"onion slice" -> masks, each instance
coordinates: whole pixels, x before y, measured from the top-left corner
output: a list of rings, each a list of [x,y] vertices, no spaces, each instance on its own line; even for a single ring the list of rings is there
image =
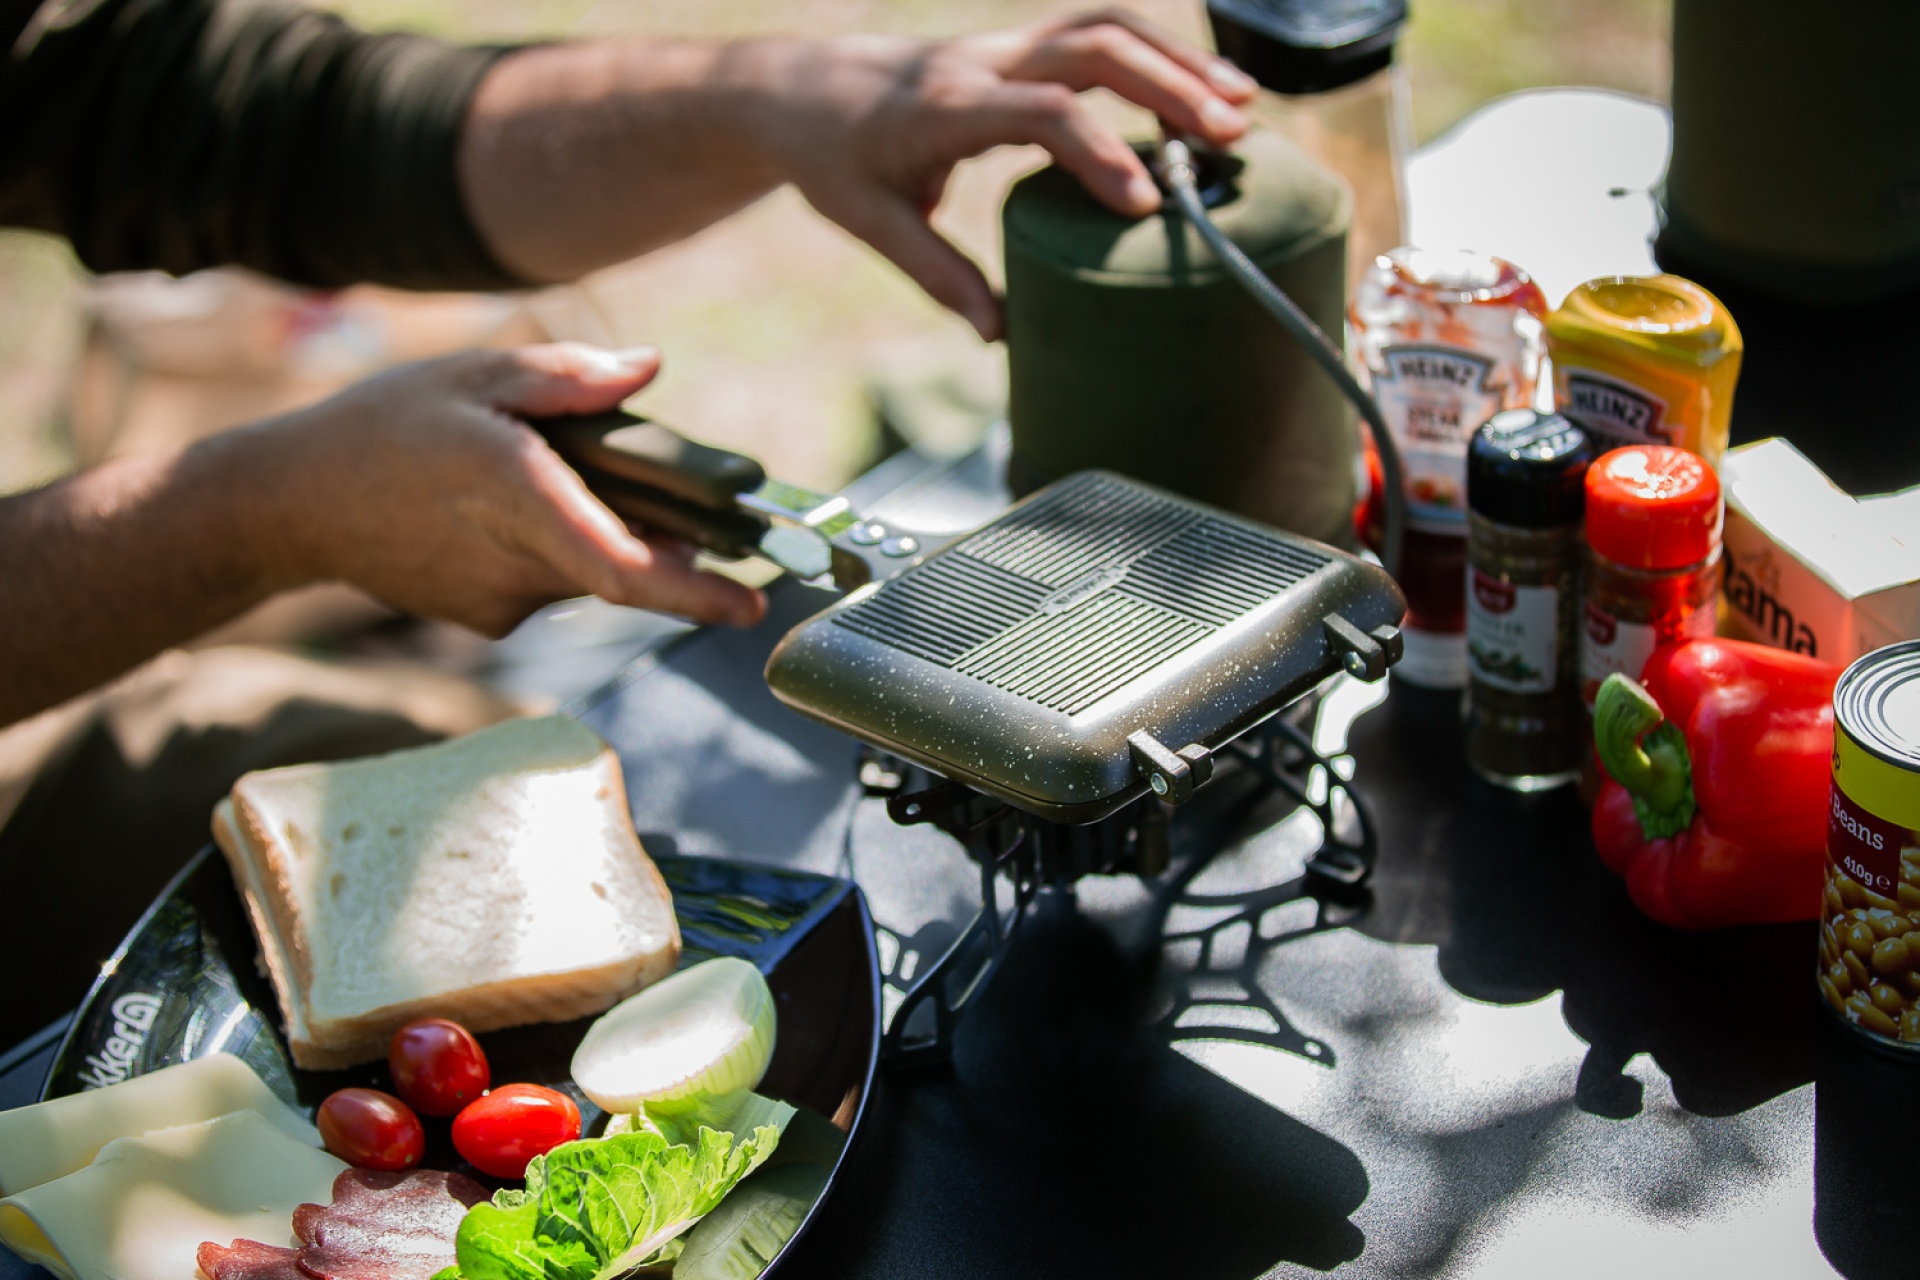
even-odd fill
[[[756,1086],[766,1072],[775,1043],[776,1017],[772,995],[758,968],[744,960],[728,957],[708,960],[671,975],[611,1008],[590,1027],[573,1055],[571,1071],[575,1084],[597,1105],[615,1115],[638,1112],[642,1106],[665,1112],[694,1108]]]

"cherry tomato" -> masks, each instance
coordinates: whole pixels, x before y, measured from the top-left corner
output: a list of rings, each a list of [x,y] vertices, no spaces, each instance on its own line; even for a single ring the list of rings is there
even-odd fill
[[[519,1083],[504,1085],[467,1105],[453,1120],[451,1137],[458,1153],[480,1171],[502,1179],[523,1177],[529,1160],[580,1136],[581,1117],[576,1103],[565,1094],[543,1086]]]
[[[316,1123],[328,1151],[353,1165],[374,1170],[393,1171],[409,1169],[419,1162],[424,1152],[425,1134],[420,1120],[402,1101],[385,1092],[357,1087],[338,1090],[325,1099],[317,1111]]]
[[[491,1072],[485,1055],[473,1034],[459,1024],[446,1019],[428,1018],[413,1021],[399,1028],[391,1039],[388,1062],[397,1093],[421,1115],[439,1117],[452,1116],[488,1090]]]

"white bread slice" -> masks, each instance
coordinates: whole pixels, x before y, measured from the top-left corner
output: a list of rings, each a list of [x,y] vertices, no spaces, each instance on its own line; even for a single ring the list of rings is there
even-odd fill
[[[417,1016],[447,1016],[476,1031],[595,1014],[674,969],[681,944],[669,893],[633,831],[618,760],[590,730],[560,716],[506,722],[447,743],[344,763],[296,766],[244,775],[214,814],[214,834],[234,871],[281,1003],[294,1062],[304,1069],[332,1069],[383,1057],[393,1029]]]

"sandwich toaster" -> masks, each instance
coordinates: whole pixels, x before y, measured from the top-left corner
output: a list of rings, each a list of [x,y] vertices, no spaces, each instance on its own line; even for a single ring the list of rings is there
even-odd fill
[[[973,533],[935,539],[865,521],[843,500],[771,481],[753,460],[692,442],[660,425],[619,412],[532,424],[618,514],[650,529],[681,536],[721,556],[763,555],[802,577],[833,580],[847,594],[780,640],[765,669],[771,692],[795,711],[1037,817],[1064,824],[1094,823],[1151,792],[1177,805],[1209,778],[1215,753],[1339,671],[1377,680],[1399,656],[1404,598],[1386,571],[1352,555],[1106,472],[1080,472],[1044,487]]]

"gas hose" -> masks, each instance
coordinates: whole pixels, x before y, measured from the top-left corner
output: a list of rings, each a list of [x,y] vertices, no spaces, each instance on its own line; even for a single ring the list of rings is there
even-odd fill
[[[1356,381],[1341,352],[1306,312],[1270,279],[1213,222],[1200,195],[1191,147],[1179,137],[1164,134],[1158,146],[1158,177],[1183,214],[1208,245],[1222,265],[1317,362],[1369,425],[1381,466],[1383,485],[1383,506],[1381,562],[1389,574],[1398,576],[1405,531],[1405,503],[1402,465],[1395,442],[1373,397]]]

